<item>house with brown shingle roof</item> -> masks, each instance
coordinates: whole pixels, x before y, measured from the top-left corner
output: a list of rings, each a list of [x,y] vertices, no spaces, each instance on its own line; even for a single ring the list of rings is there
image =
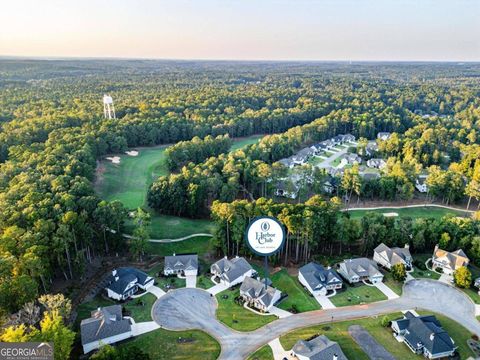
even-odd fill
[[[469,262],[469,259],[464,252],[460,249],[454,252],[449,252],[445,250],[440,249],[438,245],[436,245],[433,253],[432,260],[432,269],[441,268],[443,272],[449,275],[453,275],[454,271],[463,266],[468,266]]]

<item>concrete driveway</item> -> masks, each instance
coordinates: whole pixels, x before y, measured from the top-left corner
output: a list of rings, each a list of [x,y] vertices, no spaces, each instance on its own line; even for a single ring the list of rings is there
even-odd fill
[[[388,351],[371,336],[370,333],[361,326],[357,325],[351,325],[348,329],[349,333],[355,341],[369,357],[372,360],[397,360]]]
[[[197,276],[195,275],[187,275],[186,278],[186,287],[189,288],[195,288],[196,286]]]
[[[222,284],[218,284],[206,290],[213,295],[215,295],[229,288],[226,285]]]
[[[389,299],[395,299],[399,297],[397,294],[384,283],[382,282],[378,282],[380,283],[375,283],[374,286],[378,289]]]
[[[313,296],[324,310],[332,309],[336,308],[336,307],[327,296],[322,296],[317,294]]]
[[[259,348],[286,333],[298,328],[325,323],[350,320],[365,317],[374,316],[411,309],[422,309],[439,313],[454,319],[475,334],[480,335],[480,324],[475,317],[475,307],[472,301],[462,292],[438,281],[419,279],[410,281],[405,284],[403,295],[396,299],[381,301],[369,304],[341,307],[328,310],[320,310],[297,314],[274,321],[252,332],[239,332],[231,329],[218,321],[215,317],[215,312],[217,304],[214,296],[204,290],[184,288],[171,291],[156,301],[152,309],[152,317],[161,327],[172,330],[200,329],[210,334],[218,340],[222,349],[219,359],[243,359]]]

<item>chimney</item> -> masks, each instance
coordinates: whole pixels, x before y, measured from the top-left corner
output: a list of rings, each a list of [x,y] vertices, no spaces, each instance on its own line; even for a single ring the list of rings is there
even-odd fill
[[[439,248],[438,244],[436,244],[434,249],[434,253],[436,253],[437,252]]]
[[[112,275],[115,277],[117,273],[117,270],[115,269],[112,271]]]
[[[225,254],[224,258],[226,261],[228,259],[226,255]]]
[[[176,253],[174,251],[173,256],[176,256]]]
[[[409,249],[409,245],[407,242],[404,246],[405,249]]]
[[[435,334],[433,333],[431,333],[430,337],[430,341],[433,341],[435,337]]]
[[[333,360],[338,360],[338,355],[336,354],[333,355]]]

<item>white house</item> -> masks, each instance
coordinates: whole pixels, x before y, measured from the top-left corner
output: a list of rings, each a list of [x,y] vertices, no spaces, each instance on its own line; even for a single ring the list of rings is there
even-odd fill
[[[298,279],[300,283],[308,289],[308,291],[314,295],[327,295],[328,291],[336,290],[342,288],[343,282],[335,270],[330,268],[324,268],[323,266],[313,262],[310,262],[299,269]]]
[[[267,284],[266,288],[264,282],[250,277],[245,277],[245,278],[240,288],[240,296],[245,300],[248,305],[257,309],[263,312],[267,312],[280,300],[281,296],[281,292],[278,290],[268,285]]]
[[[401,248],[397,247],[391,248],[382,243],[374,249],[374,253],[373,260],[378,264],[388,269],[395,265],[400,263],[404,265],[407,269],[411,269],[412,265],[412,257],[409,250],[409,245],[405,243],[405,247]]]
[[[377,266],[375,262],[367,258],[356,258],[354,259],[348,259],[338,264],[338,273],[344,277],[349,283],[356,283],[362,281],[368,281],[372,283],[377,283],[383,281],[383,274],[379,271]]]
[[[367,166],[371,168],[383,169],[386,165],[386,161],[380,158],[372,158],[367,161]]]
[[[377,135],[377,139],[384,141],[389,139],[391,135],[391,133],[387,132],[379,132]]]
[[[219,281],[221,283],[229,287],[233,286],[242,282],[243,282],[246,277],[250,277],[253,275],[254,271],[250,264],[242,257],[237,257],[230,260],[226,257],[223,258],[212,265],[210,271]]]
[[[183,276],[192,275],[197,275],[198,271],[198,254],[180,255],[175,255],[171,256],[165,256],[164,275],[168,276],[171,275],[185,275]]]
[[[144,272],[134,268],[126,268],[114,269],[108,280],[108,284],[105,289],[106,289],[108,297],[117,300],[125,300],[136,293],[139,289],[146,290],[154,285],[154,279]]]
[[[454,271],[463,266],[468,266],[469,262],[469,259],[464,252],[460,249],[454,252],[449,252],[441,249],[436,245],[433,253],[432,260],[432,269],[441,268],[445,274],[453,275]]]
[[[80,326],[82,347],[85,354],[93,350],[97,349],[106,344],[112,344],[124,340],[133,336],[130,320],[122,316],[122,307],[119,305],[112,305],[114,306],[103,307],[91,312],[91,317],[87,319],[82,319]]]

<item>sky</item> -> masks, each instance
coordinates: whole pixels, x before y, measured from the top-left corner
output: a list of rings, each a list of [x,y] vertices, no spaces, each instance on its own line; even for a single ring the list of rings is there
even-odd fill
[[[13,0],[2,0],[0,15],[0,56],[55,57],[109,57],[132,58],[267,60],[379,60],[402,61],[480,61],[480,0],[223,0]]]

